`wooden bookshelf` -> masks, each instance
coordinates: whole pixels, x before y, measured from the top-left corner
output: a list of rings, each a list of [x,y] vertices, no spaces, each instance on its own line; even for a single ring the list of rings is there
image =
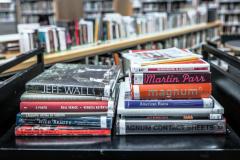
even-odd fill
[[[85,57],[98,55],[106,53],[114,53],[118,51],[136,46],[140,44],[144,44],[150,42],[159,41],[173,37],[176,37],[182,35],[199,31],[204,30],[211,28],[219,27],[223,24],[219,21],[215,21],[217,22],[205,23],[197,24],[195,25],[178,28],[164,31],[165,32],[151,34],[128,38],[126,39],[109,41],[104,43],[98,44],[87,45],[83,46],[75,47],[75,49],[68,50],[66,51],[49,54],[44,55],[45,65],[55,64],[53,63],[62,62],[67,62],[80,59]],[[32,65],[37,60],[33,59],[29,59],[31,60],[26,61],[7,71],[7,73],[14,72],[24,69]],[[7,57],[9,58],[19,54],[15,53]]]

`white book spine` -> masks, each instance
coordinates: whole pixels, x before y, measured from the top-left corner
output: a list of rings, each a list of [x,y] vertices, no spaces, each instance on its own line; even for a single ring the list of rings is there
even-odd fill
[[[55,52],[57,52],[59,47],[58,45],[59,43],[58,44],[57,32],[55,28],[53,30],[54,46]]]
[[[44,34],[45,34],[46,42],[46,52],[49,53],[51,52],[50,42],[49,37],[48,31],[45,31]]]

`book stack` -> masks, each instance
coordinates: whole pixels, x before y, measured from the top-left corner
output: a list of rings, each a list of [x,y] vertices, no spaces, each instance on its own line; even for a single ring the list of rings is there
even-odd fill
[[[212,91],[210,67],[208,63],[201,59],[198,55],[194,54],[187,50],[182,50],[175,48],[168,48],[170,49],[143,51],[133,51],[122,55],[131,62],[130,69],[129,80],[126,79],[126,81],[120,85],[120,90],[118,107],[117,134],[120,135],[145,134],[221,134],[225,133],[226,129],[225,119],[223,117],[224,109],[211,95],[211,89]]]
[[[26,84],[26,92],[21,97],[20,108],[20,112],[17,116],[16,121],[15,135],[18,136],[107,136],[111,135],[112,121],[114,113],[115,96],[117,85],[116,83],[120,72],[119,66],[113,66],[111,67],[102,65],[102,66],[85,65],[75,64],[56,64]]]

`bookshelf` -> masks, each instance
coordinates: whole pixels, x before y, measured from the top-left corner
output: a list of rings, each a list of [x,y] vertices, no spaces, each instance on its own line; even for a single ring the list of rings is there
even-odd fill
[[[216,3],[216,0],[199,0],[200,5],[204,5],[203,4],[205,5],[214,4]]]
[[[83,13],[85,18],[96,16],[101,16],[105,14],[106,13],[113,13],[114,11],[114,7],[113,7],[114,5],[113,0],[83,0]]]
[[[46,20],[49,21],[44,23],[54,24],[55,22],[55,11],[54,6],[55,0],[20,0],[19,5],[19,11],[21,19],[20,20],[21,23],[38,23],[39,19],[48,19]]]
[[[0,3],[0,26],[1,30],[0,31],[0,35],[5,34],[9,34],[16,33],[16,22],[17,24],[16,15],[16,5],[15,0],[1,0]]]
[[[240,1],[238,0],[219,0],[218,4],[219,6],[219,10],[218,14],[220,19],[223,23],[223,31],[222,29],[223,34],[232,34],[239,33],[240,31]]]
[[[103,43],[99,44],[90,44],[77,47],[73,47],[75,48],[73,49],[61,52],[49,54],[46,54],[44,57],[45,64],[48,65],[59,62],[69,62],[75,60],[84,59],[82,58],[89,57],[99,55],[107,53],[115,53],[121,50],[127,49],[133,47],[135,47],[139,45],[148,43],[153,42],[157,42],[169,39],[174,37],[178,37],[182,35],[190,34],[196,32],[207,30],[213,28],[218,28],[222,25],[220,21],[216,21],[216,22],[207,23],[203,23],[189,26],[173,29],[167,30],[163,32],[152,34],[143,35],[120,40],[117,40],[107,41]],[[26,68],[32,65],[36,61],[33,59],[29,59],[31,60],[26,61],[7,71],[6,73],[15,72]],[[20,54],[13,54],[5,55],[9,58],[10,58]]]
[[[143,13],[156,12],[171,12],[178,11],[181,7],[181,9],[189,7],[190,4],[191,6],[191,0],[142,0],[142,11]]]

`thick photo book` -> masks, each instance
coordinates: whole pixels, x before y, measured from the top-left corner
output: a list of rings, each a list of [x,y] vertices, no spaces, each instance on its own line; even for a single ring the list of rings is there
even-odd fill
[[[89,96],[110,97],[114,90],[118,77],[120,73],[120,67],[118,66],[91,65],[71,64],[66,64],[60,63],[56,64],[49,69],[44,72],[30,81],[26,85],[26,91],[33,93],[49,94],[70,95]]]

